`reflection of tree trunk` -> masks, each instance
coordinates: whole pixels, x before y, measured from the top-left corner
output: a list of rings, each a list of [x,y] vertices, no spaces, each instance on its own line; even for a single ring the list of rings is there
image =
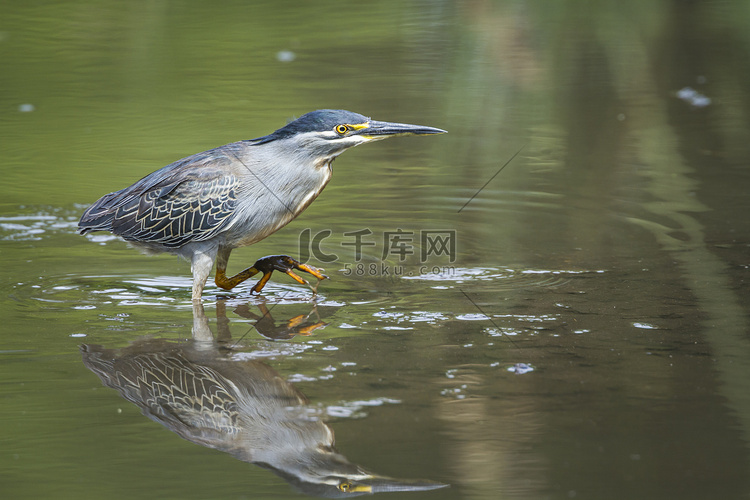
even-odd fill
[[[445,400],[440,407],[440,417],[446,424],[448,434],[456,445],[452,447],[450,460],[453,476],[469,493],[466,498],[541,498],[546,490],[545,459],[539,450],[534,445],[541,422],[536,409],[536,403],[532,397],[517,397],[505,401],[483,397],[473,397],[461,400]],[[471,385],[473,377],[457,377],[456,383]]]
[[[745,442],[750,442],[750,395],[745,382],[750,369],[750,345],[746,313],[730,281],[732,271],[726,263],[715,255],[708,246],[705,227],[698,219],[700,214],[711,209],[700,202],[697,195],[703,186],[694,179],[698,174],[691,162],[710,169],[727,168],[719,158],[707,163],[694,155],[706,152],[697,147],[686,148],[687,156],[681,153],[684,144],[700,136],[702,141],[711,142],[710,137],[720,132],[729,132],[729,136],[712,141],[731,143],[736,130],[718,129],[702,126],[697,135],[695,128],[677,118],[673,128],[670,111],[662,96],[675,89],[665,88],[674,75],[662,73],[664,66],[657,62],[655,80],[643,81],[643,105],[631,117],[634,141],[638,149],[638,158],[644,165],[642,172],[649,180],[646,190],[655,200],[643,204],[659,221],[636,219],[631,220],[650,231],[666,251],[680,264],[684,282],[697,299],[697,307],[705,315],[701,323],[703,336],[710,345],[722,383],[719,388],[740,420]],[[661,61],[679,58],[683,61],[683,70],[694,66],[687,62],[695,58],[696,71],[702,62],[711,63],[715,54],[701,56],[701,51],[709,50],[713,45],[703,46],[711,37],[698,42],[704,17],[693,9],[697,4],[675,2],[668,21],[678,23],[675,32],[678,38],[670,38],[657,46],[656,60]],[[684,46],[691,47],[695,52],[685,53]],[[726,199],[713,200],[726,203]],[[687,72],[694,77],[696,72]],[[665,25],[665,31],[672,27]]]
[[[554,393],[555,399],[507,397],[503,402],[479,396],[443,403],[440,416],[449,424],[451,452],[457,454],[453,472],[471,484],[506,492],[522,474],[514,473],[507,457],[522,455],[526,441],[546,449],[546,459],[587,470],[593,476],[581,483],[580,472],[569,476],[556,462],[546,470],[536,462],[551,489],[578,481],[579,486],[622,485],[648,478],[632,464],[646,458],[632,450],[650,450],[650,465],[664,472],[650,487],[661,488],[707,459],[702,480],[682,481],[685,492],[704,485],[705,477],[743,477],[734,465],[718,464],[727,453],[736,458],[743,448],[732,430],[733,418],[722,408],[722,395],[740,420],[745,443],[750,442],[750,393],[744,386],[750,370],[747,311],[740,295],[745,284],[730,281],[738,274],[708,247],[705,198],[706,182],[731,175],[731,169],[717,173],[718,160],[731,154],[743,170],[739,186],[747,186],[748,114],[746,83],[750,67],[741,19],[747,18],[746,8],[710,5],[699,2],[657,2],[637,8],[620,4],[561,2],[545,12],[478,0],[462,4],[468,32],[463,43],[481,55],[458,61],[451,105],[467,138],[453,156],[459,186],[480,185],[495,172],[484,163],[493,156],[501,166],[504,148],[529,143],[522,153],[457,219],[461,252],[485,263],[541,269],[606,269],[610,276],[583,283],[571,297],[524,291],[508,294],[475,283],[469,291],[487,312],[522,312],[534,315],[549,314],[551,304],[544,299],[561,300],[568,309],[559,316],[568,334],[579,319],[596,334],[579,340],[563,335],[554,342],[537,337],[532,344],[545,354],[523,353],[523,360],[559,370],[555,377],[529,383],[540,393]],[[681,86],[694,85],[699,75],[708,75],[713,105],[697,112],[672,96]],[[739,236],[750,230],[750,219],[730,212],[726,201],[715,197],[709,209],[724,207]],[[643,355],[609,356],[609,350],[633,348],[669,351],[667,363]],[[544,426],[523,426],[506,408],[527,404]],[[650,336],[633,333],[634,321],[652,320],[662,329]],[[568,414],[556,413],[563,391],[576,406]],[[551,356],[566,353],[582,367],[565,371],[565,362]],[[482,379],[478,387],[504,389],[504,382]],[[717,145],[728,145],[715,158],[698,155],[701,150],[715,154]],[[618,466],[602,463],[603,458],[625,458]],[[706,355],[716,356],[717,380]],[[744,193],[740,204],[746,213],[750,198]],[[706,405],[701,412],[689,413],[694,405]],[[705,437],[696,436],[695,430],[706,427]],[[653,409],[652,401],[668,407]]]

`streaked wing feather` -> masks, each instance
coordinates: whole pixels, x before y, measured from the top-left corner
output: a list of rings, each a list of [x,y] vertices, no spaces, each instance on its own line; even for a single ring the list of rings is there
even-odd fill
[[[207,179],[194,179],[178,182],[172,185],[150,191],[122,205],[116,210],[112,224],[112,231],[128,240],[159,243],[169,247],[179,247],[189,242],[202,241],[209,239],[225,227],[236,206],[236,190],[239,181],[234,175],[222,175]]]
[[[237,389],[233,383],[211,368],[190,362],[178,352],[166,353],[144,353],[112,360],[106,366],[96,354],[88,357],[87,364],[102,380],[107,386],[117,389],[121,395],[141,408],[145,414],[186,438],[195,441],[206,441],[205,445],[215,447],[218,440],[227,439],[239,432],[239,415],[235,393]]]
[[[129,188],[104,196],[85,212],[79,224],[79,230],[83,233],[95,230],[109,230],[127,240],[159,244],[173,249],[190,242],[204,241],[213,237],[226,228],[236,207],[239,179],[228,167],[236,158],[235,149],[242,147],[242,143],[235,143],[183,159],[147,176]]]

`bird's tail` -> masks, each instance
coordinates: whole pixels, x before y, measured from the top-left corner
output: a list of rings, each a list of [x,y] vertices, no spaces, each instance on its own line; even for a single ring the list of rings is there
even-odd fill
[[[115,201],[118,197],[119,192],[114,192],[106,195],[101,198],[87,209],[83,214],[78,224],[78,234],[84,234],[94,231],[113,231],[113,222],[117,208]]]

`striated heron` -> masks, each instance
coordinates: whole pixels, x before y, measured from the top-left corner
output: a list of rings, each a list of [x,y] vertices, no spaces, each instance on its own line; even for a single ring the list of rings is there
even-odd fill
[[[264,256],[252,266],[231,277],[226,276],[228,258],[233,249],[260,241],[292,221],[319,195],[330,179],[332,161],[344,151],[357,145],[399,135],[421,135],[445,133],[440,128],[376,121],[356,113],[343,110],[318,110],[306,114],[266,136],[225,145],[181,159],[148,175],[129,187],[103,196],[84,212],[77,228],[81,234],[100,230],[109,231],[149,253],[169,252],[190,260],[193,275],[192,300],[199,300],[215,261],[216,267],[215,284],[228,291],[259,272],[264,274],[252,290],[261,292],[274,270],[282,271],[300,283],[308,283],[292,270],[305,271],[320,280],[327,278],[319,270],[285,255]]]

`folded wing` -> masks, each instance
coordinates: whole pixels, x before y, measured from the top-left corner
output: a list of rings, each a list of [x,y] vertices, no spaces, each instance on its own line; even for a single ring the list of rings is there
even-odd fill
[[[128,188],[105,195],[85,211],[79,223],[79,233],[84,234],[91,231],[107,230],[129,241],[160,244],[170,248],[176,248],[191,242],[203,241],[211,238],[226,228],[236,207],[239,179],[227,166],[237,161],[233,150],[235,143],[189,157],[167,166],[145,177]]]

